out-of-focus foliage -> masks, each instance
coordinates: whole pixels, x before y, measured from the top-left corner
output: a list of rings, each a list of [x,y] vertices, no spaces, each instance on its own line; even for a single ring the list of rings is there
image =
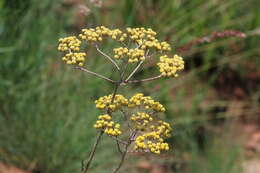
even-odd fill
[[[101,6],[82,0],[29,0],[25,1],[13,0],[0,0],[0,7],[0,160],[29,170],[58,173],[80,172],[81,160],[86,159],[95,138],[95,131],[91,128],[99,112],[95,108],[93,103],[96,98],[111,92],[112,88],[105,82],[64,66],[60,61],[57,49],[57,41],[59,37],[77,34],[82,27],[92,27],[98,25],[102,25],[113,28],[122,27],[150,27],[159,33],[160,37],[167,40],[174,47],[174,51],[185,58],[187,69],[178,79],[156,81],[140,85],[134,85],[126,90],[121,90],[119,93],[143,90],[167,106],[166,118],[174,127],[173,137],[168,141],[173,145],[171,154],[160,158],[149,156],[150,161],[164,165],[166,169],[181,172],[229,173],[241,171],[240,166],[243,151],[233,135],[232,130],[235,121],[239,121],[241,116],[248,121],[259,121],[259,89],[257,84],[259,80],[260,10],[258,0],[231,0],[227,1],[215,0],[208,1],[204,0],[160,0],[127,0],[123,1],[107,0]],[[93,167],[92,172],[105,172],[118,161],[118,155],[115,144],[105,140],[100,146]],[[233,29],[246,33],[246,38],[233,37],[222,38],[196,45],[187,50],[178,49],[192,40],[205,36],[209,36],[213,32]],[[88,68],[112,77],[114,73],[111,67],[105,63],[103,58],[98,56],[93,52],[89,50]],[[124,168],[131,172],[137,172],[137,160],[145,157],[133,155]],[[137,78],[152,73],[156,74],[152,63],[144,66],[145,70],[138,73]],[[111,47],[109,43],[101,49],[106,51]]]

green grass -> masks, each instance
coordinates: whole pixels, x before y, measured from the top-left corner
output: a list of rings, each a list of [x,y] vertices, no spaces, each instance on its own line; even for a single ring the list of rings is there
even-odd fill
[[[70,68],[61,63],[59,54],[56,49],[58,37],[79,33],[79,29],[76,24],[77,19],[73,15],[75,11],[73,6],[64,4],[62,0],[45,0],[40,3],[36,0],[21,1],[15,0],[0,0],[0,134],[0,160],[27,169],[33,169],[48,173],[61,172],[80,172],[81,160],[86,159],[95,139],[96,132],[91,127],[99,112],[95,108],[93,101],[100,96],[110,93],[113,88],[104,82]],[[260,29],[260,13],[258,0],[241,1],[243,0],[215,1],[196,0],[192,1],[165,0],[159,1],[146,0],[140,1],[136,0],[116,1],[110,0],[105,10],[92,7],[92,13],[84,19],[86,27],[100,25],[123,28],[127,26],[137,27],[141,26],[150,27],[157,31],[161,39],[166,39],[176,48],[195,38],[209,35],[213,32],[228,29],[236,29],[249,34],[247,38],[218,39],[214,42],[195,46],[190,50],[181,54],[189,67],[178,79],[164,80],[126,88],[119,91],[122,93],[126,92],[130,94],[136,91],[150,94],[167,106],[166,119],[174,125],[174,137],[169,141],[173,146],[171,153],[172,159],[168,162],[160,160],[170,165],[178,172],[201,172],[214,173],[239,172],[240,159],[242,151],[240,146],[232,147],[232,141],[225,145],[225,135],[221,134],[217,135],[212,128],[219,128],[212,123],[211,107],[223,102],[224,106],[229,106],[229,101],[215,96],[205,109],[201,106],[214,89],[214,85],[219,75],[231,68],[243,77],[250,71],[244,65],[249,62],[258,67],[260,63],[258,59],[259,53],[259,34],[252,32]],[[118,152],[109,149],[116,146],[106,138],[100,146],[93,167],[93,172],[107,172],[117,161]],[[102,58],[94,55],[88,58],[89,68],[109,76],[114,75],[110,65],[105,64]],[[206,142],[203,150],[198,144],[196,136],[199,127],[205,128]],[[256,88],[249,90],[250,97],[255,105],[260,96]],[[146,71],[137,74],[137,79],[145,75],[156,74],[155,69],[145,66]],[[230,131],[228,127],[232,120],[228,119],[222,131]],[[185,162],[185,168],[175,166],[183,162]],[[103,48],[107,50],[111,48],[110,43]],[[201,65],[196,65],[197,61],[201,61]],[[185,161],[184,155],[190,158]],[[208,72],[215,68],[213,73]]]

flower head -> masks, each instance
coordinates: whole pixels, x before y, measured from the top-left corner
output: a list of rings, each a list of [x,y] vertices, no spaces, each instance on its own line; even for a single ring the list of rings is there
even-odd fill
[[[82,52],[84,53],[68,53],[61,59],[68,64],[76,64],[80,66],[83,66],[85,61],[86,53]]]
[[[157,112],[164,112],[165,110],[165,108],[160,103],[155,101],[149,96],[144,96],[144,94],[140,93],[135,94],[133,97],[132,96],[129,100],[129,102],[128,107],[132,108],[133,107],[144,107],[146,109],[150,109]]]
[[[116,29],[110,29],[106,27],[102,26],[100,27],[93,28],[87,29],[82,29],[82,33],[78,36],[83,40],[84,40],[92,42],[102,41],[104,38],[105,37],[109,37],[113,39],[113,40],[124,41],[124,39],[128,36],[121,31],[122,30]]]
[[[81,41],[79,40],[74,36],[69,36],[71,37],[67,37],[59,39],[59,41],[58,50],[63,52],[68,51],[79,51],[80,49]]]
[[[160,57],[160,62],[157,63],[158,66],[162,76],[172,77],[176,77],[178,76],[177,72],[183,70],[184,68],[184,62],[182,58],[183,57],[177,56],[179,55],[174,55],[173,58],[170,58],[166,55],[164,55]]]
[[[129,49],[124,47],[121,47],[113,49],[115,54],[114,57],[116,59],[128,58],[128,62],[130,63],[134,63],[136,62],[145,60],[145,51],[141,49],[136,48],[132,49]]]
[[[96,105],[97,108],[100,109],[108,109],[114,112],[115,111],[116,111],[122,107],[123,106],[127,106],[128,104],[128,100],[122,95],[118,94],[114,96],[114,99],[112,103],[112,100],[113,96],[111,93],[110,95],[101,97],[97,100],[95,101]]]
[[[112,117],[110,115],[106,114],[99,116],[97,121],[96,122],[93,127],[95,128],[104,130],[104,134],[105,133],[112,136],[117,136],[121,134],[122,133],[120,129],[120,124],[116,123],[110,119],[112,119]]]
[[[146,133],[137,137],[135,141],[135,150],[146,151],[148,150],[149,151],[156,154],[161,154],[159,153],[163,150],[169,150],[169,146],[168,143],[164,142],[163,138],[158,134],[155,132],[148,132],[150,133]]]

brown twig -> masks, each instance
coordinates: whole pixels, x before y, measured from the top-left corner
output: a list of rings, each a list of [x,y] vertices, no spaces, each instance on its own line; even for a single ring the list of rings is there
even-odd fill
[[[133,130],[130,125],[128,120],[127,115],[125,111],[121,109],[121,111],[123,115],[123,118],[124,116],[126,123],[127,121],[127,125],[128,127],[131,131],[132,133]]]
[[[124,154],[123,153],[120,146],[119,142],[116,140],[117,147],[120,154]]]
[[[123,81],[125,76],[125,74],[127,70],[128,65],[129,65],[128,61],[125,61],[123,58],[123,63],[125,64],[123,68],[121,69],[124,69],[120,72],[122,72],[120,76],[121,77],[121,81]]]
[[[124,145],[127,145],[127,142],[124,141],[119,139],[119,138],[112,136],[108,136],[110,137],[116,141]]]
[[[118,172],[119,168],[120,169],[124,162],[127,152],[128,146],[130,145],[126,145],[125,148],[125,150],[122,154],[122,156],[120,162],[118,166],[113,172],[114,173]]]
[[[132,76],[137,72],[140,67],[144,62],[145,61],[140,61],[139,63],[129,76],[127,78],[125,81],[125,82],[129,81]],[[148,56],[149,50],[147,50],[147,52],[145,54],[145,58],[149,57]]]
[[[162,75],[158,75],[158,76],[148,78],[140,80],[133,80],[129,81],[125,81],[120,85],[126,85],[128,83],[137,83],[150,81],[158,79],[162,77]]]
[[[132,76],[133,76],[143,63],[145,61],[140,61],[139,63],[129,76],[128,76],[126,80],[125,79],[126,82],[129,81]]]
[[[123,153],[122,154],[121,159],[119,164],[114,170],[112,173],[117,173],[122,166],[125,160],[126,155],[128,152],[128,148],[132,142],[132,141],[133,136],[135,136],[136,132],[132,132],[128,140],[127,145],[125,145],[125,149]]]
[[[82,172],[83,173],[87,173],[87,172],[92,161],[94,157],[96,150],[97,147],[100,142],[100,140],[102,136],[104,133],[104,131],[100,131],[100,132],[96,141],[94,145],[93,150],[92,150],[90,155],[86,166],[85,167],[83,162],[81,173]],[[115,87],[111,100],[111,105],[114,101],[114,99],[117,92],[118,88],[120,85],[121,84],[117,82],[116,84],[115,82]],[[108,108],[107,112],[109,115],[113,112],[109,109]]]
[[[221,38],[234,37],[245,38],[246,36],[246,34],[242,32],[235,30],[225,30],[223,31],[216,31],[212,33],[208,36],[203,37],[192,40],[185,44],[177,48],[177,52],[184,52],[189,50],[195,45],[205,43],[209,43],[216,40],[217,38]]]
[[[109,56],[99,49],[98,45],[95,45],[96,48],[98,52],[108,59],[112,64],[114,64],[118,71],[120,72],[120,69],[116,62]]]
[[[86,69],[82,67],[76,66],[75,69],[79,69],[80,70],[88,73],[95,76],[103,79],[107,81],[113,83],[117,83],[111,79],[108,78],[104,76],[99,74]]]
[[[80,172],[86,173],[89,168],[90,165],[94,157],[96,150],[101,138],[104,133],[105,132],[101,131],[100,132],[95,143],[90,155],[87,163],[85,167],[83,162],[82,169],[82,171]]]

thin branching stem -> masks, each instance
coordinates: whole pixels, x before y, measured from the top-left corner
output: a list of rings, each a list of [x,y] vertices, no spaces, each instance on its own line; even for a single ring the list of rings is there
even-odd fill
[[[96,152],[97,147],[100,142],[100,140],[104,133],[104,131],[100,131],[100,132],[95,143],[90,155],[86,165],[85,167],[83,163],[82,171],[80,172],[84,173],[88,173],[87,172],[92,161]],[[115,87],[111,100],[111,105],[114,101],[114,99],[117,92],[118,88],[120,85],[121,84],[117,82],[115,83]],[[107,111],[108,114],[111,114],[112,112],[109,108]]]
[[[157,76],[144,79],[138,80],[125,81],[120,85],[126,85],[128,83],[138,83],[150,81],[158,79],[162,77],[162,75],[159,75]]]
[[[98,45],[95,45],[96,48],[98,52],[108,59],[112,64],[114,64],[118,71],[120,72],[120,68],[114,60],[109,56],[99,49]]]
[[[125,74],[127,70],[127,68],[129,64],[128,62],[123,60],[124,64],[125,64],[123,68],[122,72],[120,76],[121,76],[121,81],[125,80],[124,79]]]
[[[130,145],[126,145],[125,148],[125,150],[122,154],[122,156],[120,162],[118,166],[112,173],[115,173],[119,171],[119,170],[123,164],[125,160],[126,155],[128,150],[127,150],[129,146]]]
[[[133,76],[143,63],[145,61],[140,61],[139,63],[133,71],[128,77],[125,81],[127,82],[129,80],[131,80],[129,79]]]
[[[117,147],[120,154],[124,154],[123,153],[121,149],[120,145],[118,141],[116,141]]]
[[[86,69],[82,67],[76,66],[75,69],[79,69],[80,70],[88,73],[95,76],[103,79],[107,81],[112,83],[116,83],[117,82],[113,80],[104,76],[99,74]]]
[[[116,137],[112,136],[110,136],[111,138],[120,143],[124,145],[128,145],[126,144],[128,143]]]
[[[113,104],[117,91],[120,85],[120,82],[117,82],[115,86],[114,91],[112,95],[111,102],[111,104]],[[107,112],[109,115],[112,113],[111,109],[108,109]]]
[[[86,165],[85,167],[83,163],[82,172],[85,173],[88,171],[88,170],[91,163],[93,159],[98,145],[100,141],[102,136],[104,133],[105,132],[101,131],[100,132],[95,143],[90,155]]]
[[[125,160],[126,155],[128,152],[128,147],[131,145],[133,136],[135,136],[136,132],[132,132],[128,140],[127,145],[125,145],[125,149],[123,153],[122,154],[121,159],[118,166],[116,167],[112,173],[117,173],[122,166]]]
[[[122,113],[124,117],[126,122],[127,122],[127,125],[128,127],[131,131],[132,133],[133,130],[130,125],[127,117],[127,113],[123,110],[121,110]]]
[[[142,65],[144,61],[140,61],[138,65],[136,67],[128,77],[125,81],[127,82],[129,79],[130,81],[130,79],[137,71],[141,66]],[[145,58],[147,58],[149,51],[148,49],[145,55]]]

